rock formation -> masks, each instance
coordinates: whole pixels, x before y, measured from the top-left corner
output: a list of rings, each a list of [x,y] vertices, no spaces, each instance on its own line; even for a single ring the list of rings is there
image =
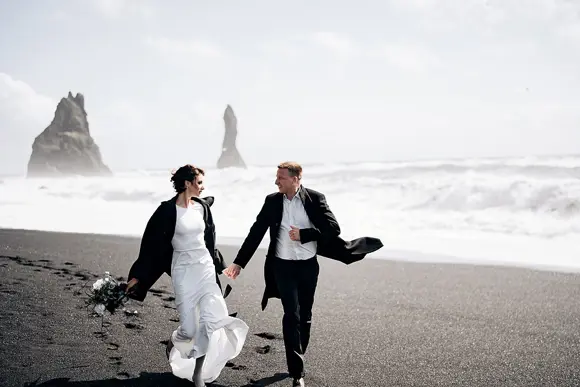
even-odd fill
[[[230,105],[227,105],[224,113],[225,131],[221,155],[217,163],[217,167],[221,169],[223,168],[234,167],[246,168],[246,165],[236,147],[237,129],[237,119]]]
[[[90,135],[88,122],[84,104],[84,96],[78,92],[75,97],[69,92],[67,98],[62,98],[57,107],[52,122],[41,134],[36,137],[32,146],[32,153],[28,165],[27,177],[34,177],[74,175],[92,176],[101,175],[110,175],[111,171],[103,162],[99,148]]]

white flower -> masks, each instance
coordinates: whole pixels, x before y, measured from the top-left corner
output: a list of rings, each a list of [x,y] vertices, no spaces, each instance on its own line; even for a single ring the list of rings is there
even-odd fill
[[[105,283],[105,280],[101,279],[98,279],[93,285],[93,290],[97,291],[100,290]]]
[[[105,306],[102,304],[97,304],[94,308],[95,313],[96,313],[101,316],[103,316],[105,310]]]

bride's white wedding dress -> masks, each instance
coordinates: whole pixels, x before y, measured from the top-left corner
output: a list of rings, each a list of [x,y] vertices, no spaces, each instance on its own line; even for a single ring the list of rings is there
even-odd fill
[[[171,272],[175,295],[175,300],[180,319],[180,325],[172,334],[171,339],[174,345],[169,354],[169,361],[174,375],[181,378],[192,380],[196,359],[205,355],[202,371],[202,377],[205,383],[215,381],[228,361],[239,355],[249,330],[247,324],[240,319],[229,316],[226,304],[215,278],[216,274],[212,258],[205,245],[204,232],[203,208],[198,202],[187,208],[177,206],[177,220],[172,244],[174,249]]]

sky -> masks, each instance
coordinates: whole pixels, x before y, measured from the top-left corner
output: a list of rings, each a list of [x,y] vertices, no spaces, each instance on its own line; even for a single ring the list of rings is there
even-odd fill
[[[580,0],[357,0],[278,1],[110,0],[0,0],[0,174],[24,174],[34,138],[50,124],[58,101],[70,92],[84,94],[91,134],[99,146],[105,163],[114,171],[172,168],[189,162],[210,168],[218,161],[224,132],[223,111],[230,103],[238,119],[238,148],[248,165],[266,165],[289,159],[307,163],[323,163],[580,153]]]

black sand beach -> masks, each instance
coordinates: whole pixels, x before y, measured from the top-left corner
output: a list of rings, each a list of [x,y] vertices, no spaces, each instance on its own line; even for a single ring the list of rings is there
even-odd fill
[[[349,266],[321,258],[321,272],[314,310],[313,335],[307,356],[306,386],[580,386],[580,275],[514,268],[414,263],[367,259]],[[138,251],[139,239],[110,236],[66,234],[16,230],[0,230],[0,326],[1,348],[0,386],[168,386],[191,385],[172,376],[165,357],[164,343],[178,323],[169,278],[165,275],[143,303],[131,302],[126,308],[138,312],[135,317],[122,313],[105,317],[106,326],[101,333],[101,319],[89,318],[79,295],[75,295],[82,285],[107,271],[116,276],[125,276]],[[265,311],[261,312],[263,254],[261,250],[235,283],[223,277],[223,284],[232,283],[233,290],[226,300],[229,308],[250,325],[250,333],[242,354],[227,367],[213,386],[291,386],[291,379],[286,378],[281,326],[282,309],[278,300],[272,300]],[[226,262],[231,262],[236,248],[221,246]]]

